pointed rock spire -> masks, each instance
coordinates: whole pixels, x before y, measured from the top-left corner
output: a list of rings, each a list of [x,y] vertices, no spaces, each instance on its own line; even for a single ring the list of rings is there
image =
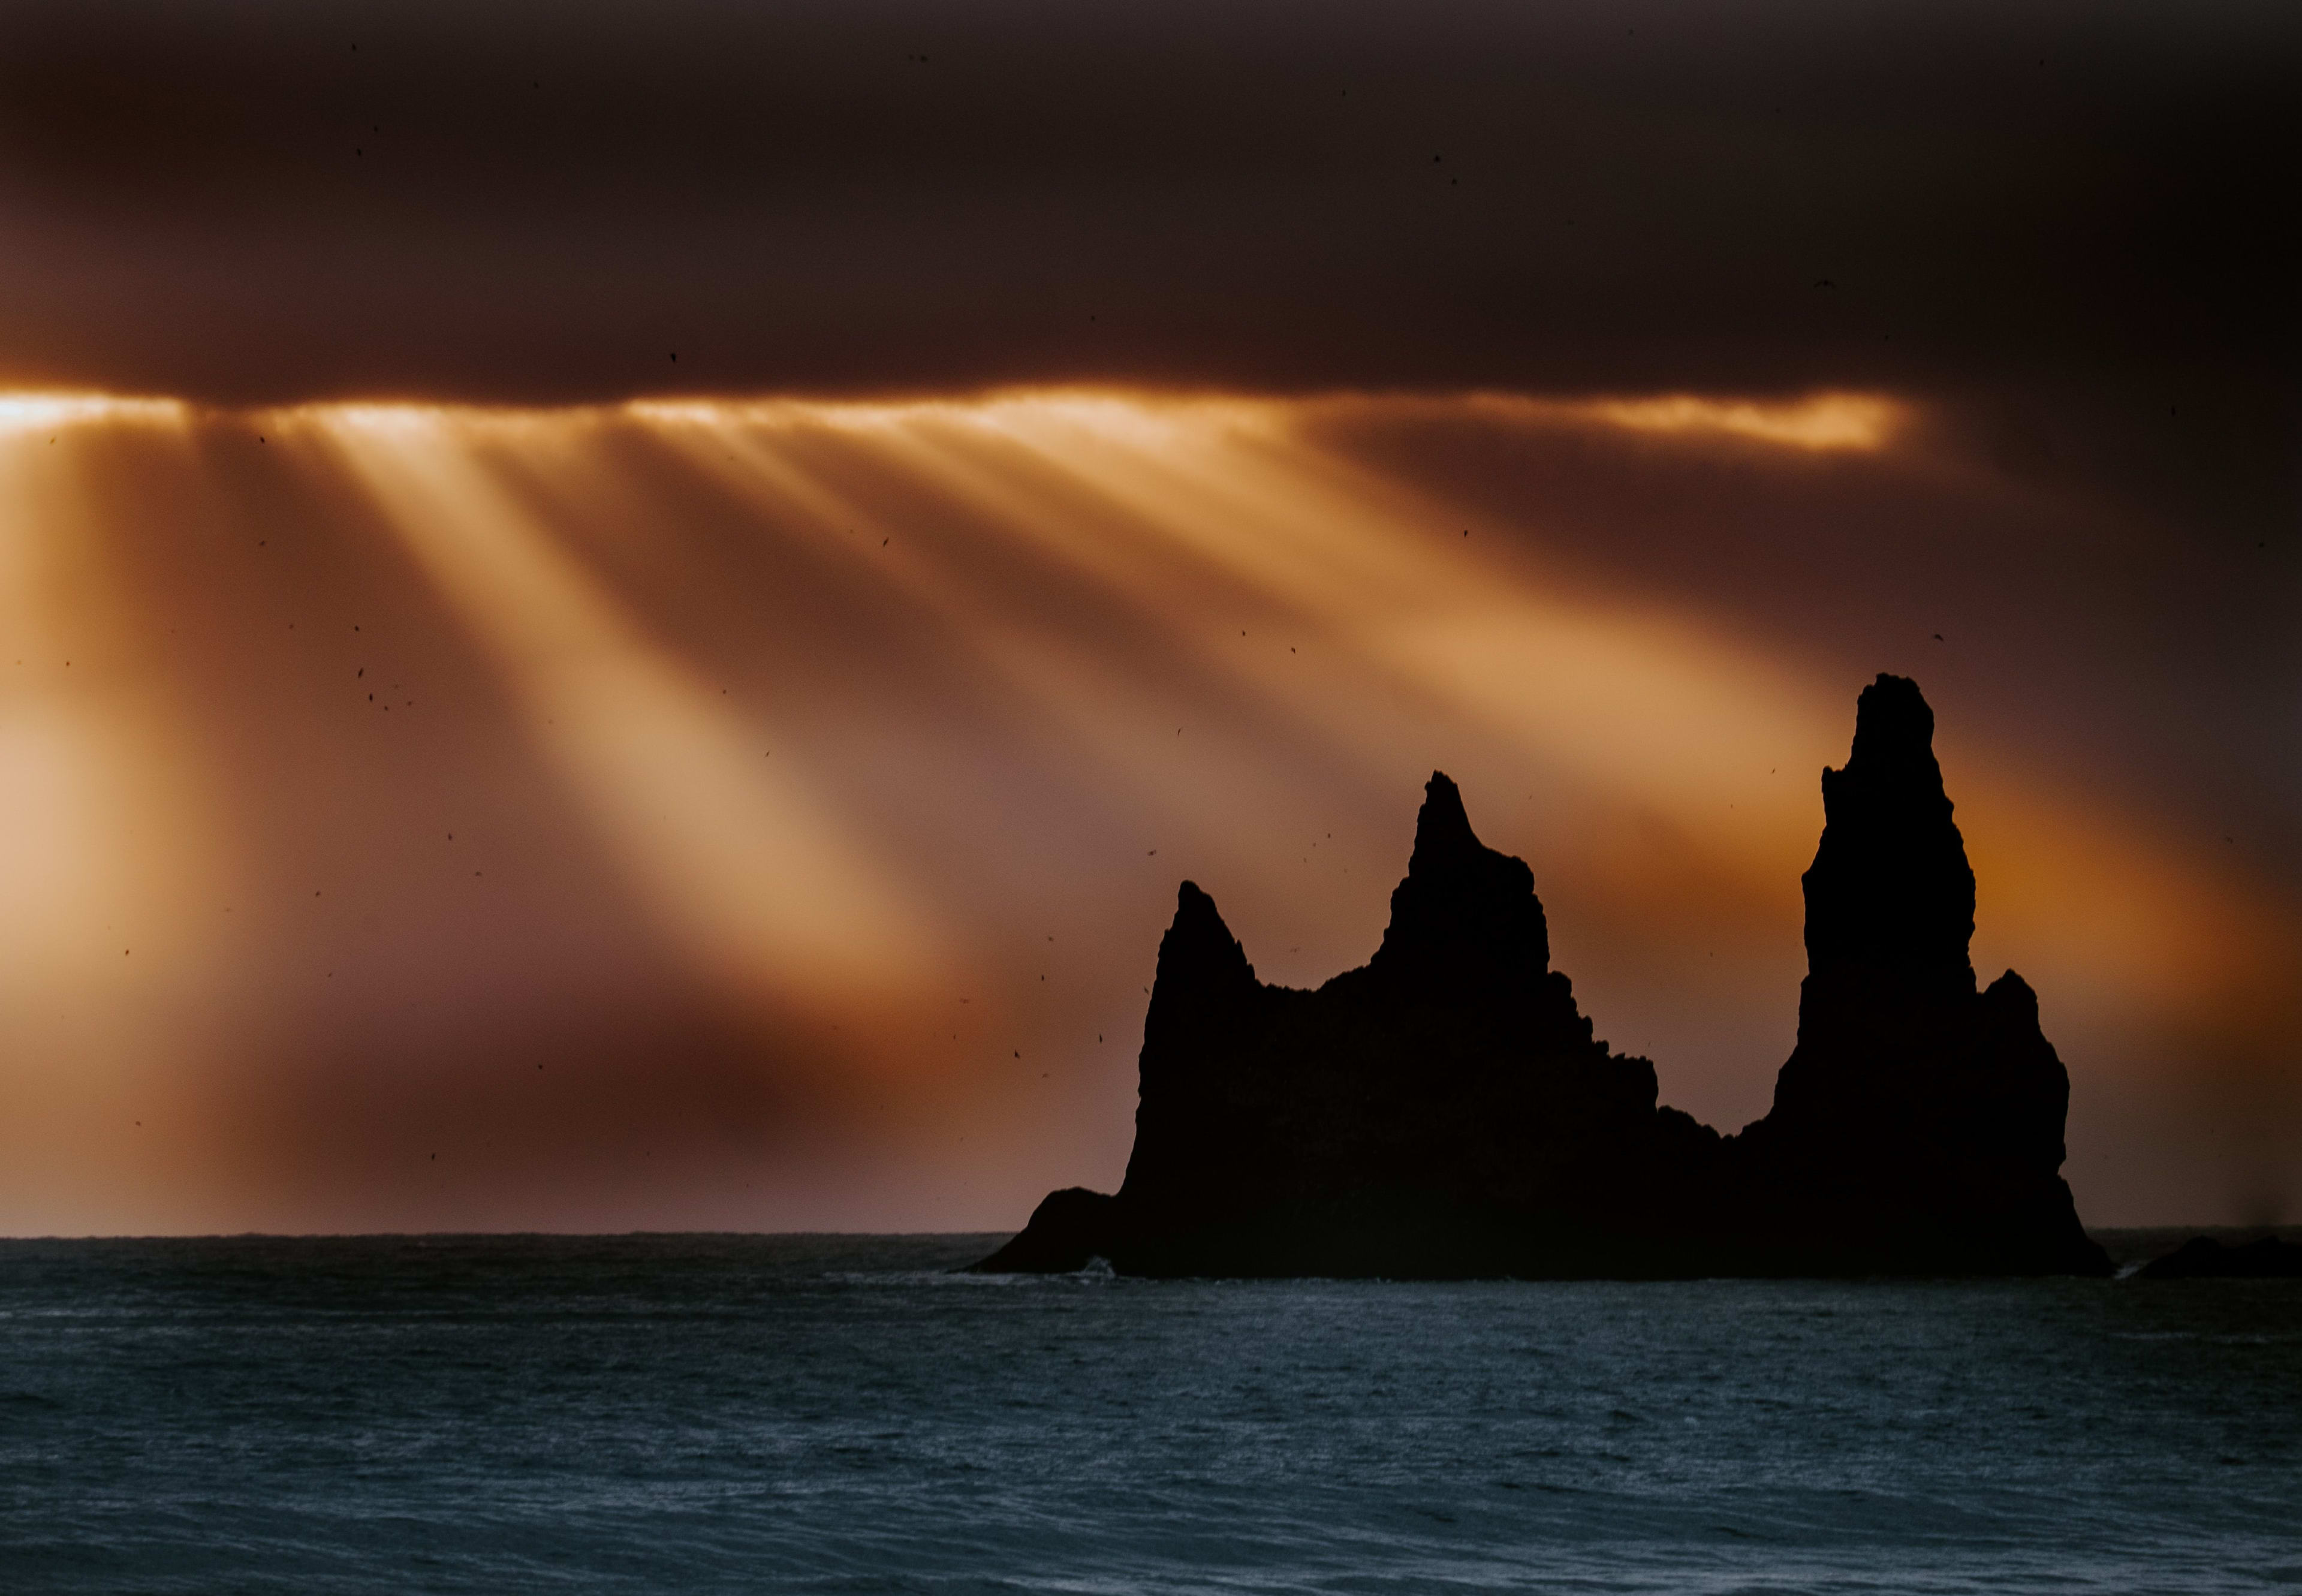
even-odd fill
[[[1541,977],[1550,963],[1546,920],[1525,862],[1483,846],[1473,831],[1455,782],[1435,770],[1427,784],[1407,874],[1392,894],[1390,923],[1369,968],[1387,978],[1452,987],[1500,979],[1527,980]]]
[[[1473,831],[1458,785],[1442,772],[1434,771],[1426,785],[1425,798],[1418,815],[1417,827],[1407,875],[1427,877],[1457,869],[1486,851]]]
[[[1188,879],[1180,885],[1176,914],[1161,943],[1147,1026],[1154,1029],[1202,1014],[1252,993],[1259,983],[1240,944],[1231,933],[1211,897]]]
[[[1255,974],[1240,943],[1231,934],[1212,897],[1192,882],[1185,879],[1179,886],[1177,911],[1159,949],[1159,979],[1206,977],[1219,982],[1253,981]]]
[[[1798,1044],[1777,1077],[1773,1109],[1738,1138],[1748,1233],[1803,1269],[2107,1273],[2108,1260],[2084,1233],[2060,1170],[2069,1090],[2068,1073],[2039,1028],[2036,994],[2012,971],[1979,995],[1970,959],[1976,886],[1931,745],[1933,716],[1914,682],[1883,674],[1861,694],[1853,748],[1844,768],[1822,773],[1827,827],[1804,884],[1810,972],[1802,987]]]
[[[1188,879],[1180,885],[1175,915],[1161,943],[1144,1029],[1136,1141],[1125,1188],[1140,1202],[1147,1193],[1165,1193],[1167,1201],[1187,1204],[1206,1197],[1199,1171],[1206,1142],[1229,1117],[1224,1096],[1234,1073],[1237,1039],[1269,995],[1208,895]]]
[[[1957,980],[1970,991],[1974,978],[1967,952],[1973,930],[1975,882],[1931,745],[1934,717],[1914,681],[1882,673],[1860,696],[1853,749],[1844,768],[1822,772],[1826,827],[1812,865],[1803,878],[1810,973],[1819,977],[1844,965],[1896,970],[1909,976]]]

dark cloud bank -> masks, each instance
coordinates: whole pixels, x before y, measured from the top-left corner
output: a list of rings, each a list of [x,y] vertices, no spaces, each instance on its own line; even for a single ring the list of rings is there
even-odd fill
[[[2277,4],[1435,5],[738,4],[72,3],[12,6],[0,55],[9,250],[0,345],[9,379],[240,399],[387,393],[545,401],[670,391],[937,389],[1021,380],[1109,379],[1276,388],[1493,384],[1535,390],[1884,386],[1904,391],[2044,395],[2150,442],[2163,467],[2265,507],[2291,435],[2299,14]],[[2008,424],[2006,448],[2051,450],[2037,426]]]

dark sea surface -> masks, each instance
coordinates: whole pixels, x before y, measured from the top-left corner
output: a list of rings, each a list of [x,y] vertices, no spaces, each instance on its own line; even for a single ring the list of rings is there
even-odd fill
[[[950,1276],[999,1238],[626,1237],[0,1242],[0,1592],[367,1592],[1771,1591],[2223,1592],[2302,1586],[2302,1282],[1214,1283]]]

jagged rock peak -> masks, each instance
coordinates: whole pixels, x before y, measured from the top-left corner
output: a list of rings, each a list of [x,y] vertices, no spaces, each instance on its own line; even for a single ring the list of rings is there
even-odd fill
[[[1407,874],[1392,894],[1390,922],[1371,967],[1390,976],[1456,986],[1502,977],[1522,979],[1540,975],[1549,965],[1547,922],[1533,887],[1532,873],[1524,861],[1484,846],[1472,829],[1456,783],[1435,770],[1426,786]]]
[[[1417,827],[1408,868],[1408,877],[1425,876],[1458,869],[1486,852],[1471,827],[1458,785],[1442,772],[1434,771],[1426,785],[1424,801],[1418,814]]]
[[[1960,971],[1972,983],[1967,952],[1973,931],[1975,881],[1931,744],[1935,719],[1915,681],[1882,673],[1860,696],[1853,749],[1844,768],[1822,772],[1826,826],[1812,865],[1803,878],[1811,973],[1850,963],[1946,974]]]
[[[1923,775],[1938,790],[1941,785],[1940,769],[1931,749],[1936,718],[1914,680],[1882,673],[1858,697],[1856,727],[1847,769],[1861,767],[1869,771],[1891,769]]]
[[[1200,991],[1254,984],[1256,975],[1240,943],[1231,934],[1212,897],[1188,879],[1180,885],[1176,914],[1162,941],[1158,955],[1156,982],[1160,991],[1171,990],[1177,986]]]

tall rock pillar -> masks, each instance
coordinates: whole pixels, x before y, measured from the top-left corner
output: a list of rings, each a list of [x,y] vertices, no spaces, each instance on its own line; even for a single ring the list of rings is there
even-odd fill
[[[1933,715],[1913,681],[1883,674],[1860,695],[1853,749],[1844,768],[1822,773],[1827,826],[1803,885],[1809,971],[1802,988],[1798,1044],[1779,1074],[1772,1112],[1735,1139],[1745,1200],[1743,1234],[1785,1269],[1869,1272],[2101,1273],[2104,1255],[2083,1233],[2061,1173],[2069,1076],[2039,1028],[2036,995],[2012,970],[1979,994],[1968,951],[1974,927],[1975,881],[1932,749]]]

